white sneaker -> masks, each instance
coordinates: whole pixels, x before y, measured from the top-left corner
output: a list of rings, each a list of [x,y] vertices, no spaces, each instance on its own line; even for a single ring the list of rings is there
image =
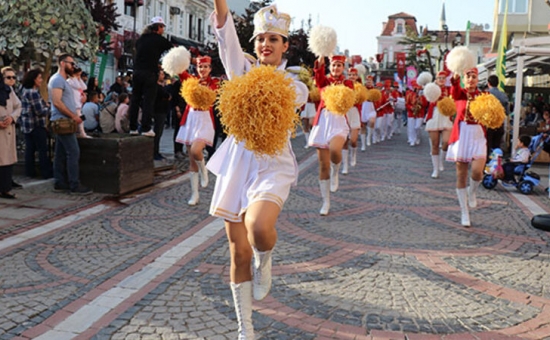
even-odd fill
[[[146,132],[143,132],[141,135],[149,137],[155,137],[155,133],[152,129]]]
[[[130,130],[129,133],[131,135],[135,135],[133,136],[138,135],[139,135],[139,134],[138,130]]]

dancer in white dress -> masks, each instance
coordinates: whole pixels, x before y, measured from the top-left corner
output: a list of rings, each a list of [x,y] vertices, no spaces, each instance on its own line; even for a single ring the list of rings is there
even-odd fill
[[[371,146],[371,143],[373,143],[375,125],[377,113],[373,102],[368,100],[363,102],[361,110],[361,121],[362,125],[361,136],[361,151],[365,151],[367,146]],[[368,91],[374,89],[373,77],[369,75],[370,76],[366,76],[365,85]]]
[[[361,115],[362,103],[360,103],[355,105],[347,112],[346,117],[350,131],[349,136],[344,145],[342,152],[342,174],[348,174],[348,164],[353,167],[356,165],[357,151],[357,143],[361,125],[360,119]],[[360,79],[356,68],[350,68],[348,71],[348,79],[355,84],[356,82],[362,85],[361,78]]]
[[[271,287],[271,255],[277,239],[276,223],[291,186],[297,179],[298,168],[291,148],[289,135],[288,142],[280,154],[276,156],[257,155],[244,147],[244,141],[237,143],[234,136],[230,135],[217,150],[207,164],[207,168],[217,176],[210,210],[211,214],[224,219],[231,257],[230,279],[239,329],[238,339],[254,339],[254,331],[252,323],[252,297],[260,301],[268,294]],[[255,30],[253,35],[255,50],[258,60],[257,65],[263,64],[277,67],[277,72],[284,72],[286,65],[283,55],[289,48],[287,37],[291,19],[289,15],[278,12],[276,6],[269,6],[259,10],[254,17]],[[233,19],[225,0],[214,0],[215,10],[211,18],[219,46],[220,56],[228,77],[239,76],[249,71],[253,65],[245,56],[240,46]],[[292,85],[297,95],[296,109],[306,103],[308,92],[307,86],[298,80],[296,75]],[[287,77],[295,76],[288,72]],[[254,261],[251,269],[252,257]]]

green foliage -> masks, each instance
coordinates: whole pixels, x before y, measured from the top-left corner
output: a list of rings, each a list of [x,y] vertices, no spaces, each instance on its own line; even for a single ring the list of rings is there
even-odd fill
[[[96,26],[89,11],[82,0],[58,0],[54,1],[48,0],[2,0],[0,4],[0,54],[14,61],[27,60],[43,62],[49,60],[55,55],[62,53],[69,53],[76,57],[83,59],[89,59],[94,57],[98,47],[98,39]]]
[[[102,0],[84,0],[85,4],[92,16],[94,22],[96,22],[98,27],[98,39],[99,49],[104,53],[112,49],[110,46],[110,42],[107,37],[111,31],[116,31],[120,26],[116,21],[120,15],[117,11],[117,7],[115,3],[108,4]]]
[[[249,41],[253,35],[254,29],[253,21],[255,13],[262,8],[270,5],[274,0],[262,0],[260,1],[252,1],[249,6],[245,11],[245,14],[236,18],[235,25],[240,44],[243,50],[244,51],[253,55],[254,55],[254,41]]]
[[[406,53],[406,60],[408,65],[414,65],[419,72],[425,71],[429,71],[433,74],[432,56],[428,52],[420,55],[424,56],[421,59],[417,51],[425,49],[428,51],[430,50],[431,37],[427,36],[419,36],[413,31],[408,27],[407,28],[406,34],[397,44],[405,45],[407,46]]]

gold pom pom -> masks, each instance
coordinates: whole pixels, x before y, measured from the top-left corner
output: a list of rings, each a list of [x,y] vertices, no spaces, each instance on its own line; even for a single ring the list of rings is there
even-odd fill
[[[357,81],[354,85],[355,99],[355,105],[360,104],[367,100],[368,95],[368,91],[365,86],[358,82]]]
[[[470,111],[473,117],[482,125],[488,128],[499,128],[503,124],[505,117],[505,112],[504,108],[500,102],[496,97],[491,94],[481,94],[473,100],[470,104]]]
[[[310,87],[309,96],[309,101],[312,102],[319,102],[321,98],[320,97],[319,89],[315,86],[314,85],[311,89]]]
[[[345,115],[353,106],[355,102],[355,94],[353,90],[346,86],[342,85],[330,85],[325,87],[321,93],[321,96],[324,101],[327,110],[334,114]]]
[[[190,78],[185,80],[181,88],[181,95],[190,106],[198,110],[205,111],[209,110],[214,103],[216,99],[216,92],[206,86],[200,85],[199,79],[195,78]]]
[[[259,66],[253,68],[247,73],[224,83],[220,89],[220,94],[218,105],[221,115],[220,119],[226,133],[234,136],[237,142],[244,141],[246,149],[251,150],[256,154],[273,156],[281,153],[288,142],[289,132],[294,134],[296,127],[300,123],[300,119],[295,110],[296,93],[293,84],[293,80],[272,66]]]
[[[367,98],[366,100],[371,102],[375,102],[379,101],[382,97],[382,94],[380,90],[376,89],[371,89],[367,91]]]
[[[456,112],[456,105],[454,101],[451,97],[444,97],[444,98],[440,100],[437,102],[437,106],[439,113],[445,116],[449,117],[455,114]]]

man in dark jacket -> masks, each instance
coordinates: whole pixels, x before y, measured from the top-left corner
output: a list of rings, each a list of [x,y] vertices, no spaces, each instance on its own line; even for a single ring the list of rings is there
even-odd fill
[[[131,101],[129,109],[130,121],[130,135],[138,135],[138,117],[140,105],[142,109],[141,128],[141,134],[150,137],[154,137],[155,133],[151,125],[157,88],[156,84],[159,72],[159,61],[162,54],[172,48],[172,44],[163,36],[165,25],[162,17],[154,17],[151,21],[151,23],[136,42],[136,53],[134,62],[133,87]]]
[[[509,101],[507,95],[503,92],[498,89],[498,83],[499,81],[497,75],[492,75],[488,77],[488,92],[495,96],[500,102],[504,108],[506,115],[506,120],[508,120],[509,114]],[[500,148],[501,142],[504,135],[504,122],[503,125],[498,128],[493,129],[487,128],[486,132],[487,142],[487,157],[491,154],[492,150],[496,148]],[[489,157],[486,161],[489,162]]]

